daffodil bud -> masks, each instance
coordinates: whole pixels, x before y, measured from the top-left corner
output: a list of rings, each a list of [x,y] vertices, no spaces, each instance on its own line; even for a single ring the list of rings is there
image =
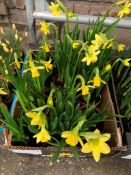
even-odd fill
[[[111,69],[111,65],[109,63],[105,68],[106,73],[107,72]]]
[[[9,44],[9,42],[10,41],[6,40],[6,43]]]
[[[12,24],[12,27],[15,32],[16,29],[16,25],[14,24]]]
[[[16,32],[15,36],[15,39],[18,40],[18,34]]]
[[[4,34],[4,31],[2,27],[0,27],[0,33],[3,34]]]
[[[11,53],[13,53],[13,49],[11,47],[10,52]]]
[[[72,46],[74,50],[75,49],[79,47],[79,43],[77,42],[73,42]]]
[[[3,59],[1,55],[0,56],[0,61]]]
[[[53,105],[53,100],[52,96],[50,96],[47,101],[47,102],[49,105]]]
[[[25,37],[29,36],[28,35],[28,32],[25,32]]]
[[[8,46],[4,43],[0,44],[4,47],[6,47]]]
[[[74,13],[70,12],[68,13],[68,17],[72,18],[73,16],[74,18]]]
[[[4,51],[7,53],[9,53],[9,49],[7,47],[3,47]]]
[[[6,68],[5,73],[6,74],[8,75],[8,70]]]

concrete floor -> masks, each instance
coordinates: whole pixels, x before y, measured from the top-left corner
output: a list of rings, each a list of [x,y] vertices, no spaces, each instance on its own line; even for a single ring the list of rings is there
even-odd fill
[[[68,159],[69,158],[63,158],[58,162],[57,162],[50,166],[50,162],[49,158],[37,157],[28,157],[17,155],[14,153],[4,150],[0,147],[0,175],[131,175],[131,160],[126,160],[106,157],[101,159],[100,163],[95,163],[91,158],[85,159],[86,158],[81,158],[81,160],[77,161],[72,158]]]

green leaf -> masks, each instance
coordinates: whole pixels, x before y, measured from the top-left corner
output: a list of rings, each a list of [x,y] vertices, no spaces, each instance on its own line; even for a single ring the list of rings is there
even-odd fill
[[[30,123],[28,126],[29,131],[32,133],[37,134],[38,132],[38,128],[36,128],[36,127],[31,125]]]
[[[7,107],[3,104],[1,102],[0,107],[0,108],[7,122],[7,124],[8,124],[17,129],[18,129],[18,126],[15,121],[12,117],[8,111]]]
[[[111,32],[113,28],[114,29],[115,29],[120,19],[117,19],[117,20],[106,28],[103,32],[106,33]]]
[[[92,112],[96,109],[96,105],[92,105],[86,109],[84,113],[84,115],[88,118],[91,112]]]
[[[56,96],[56,103],[57,109],[60,113],[63,109],[63,101],[62,94],[61,90],[58,90]]]
[[[52,160],[52,162],[56,161],[58,159],[62,149],[66,144],[64,139],[62,139],[61,142],[60,142],[58,147],[51,160]]]
[[[79,160],[79,155],[76,147],[70,146],[71,151],[76,159]]]

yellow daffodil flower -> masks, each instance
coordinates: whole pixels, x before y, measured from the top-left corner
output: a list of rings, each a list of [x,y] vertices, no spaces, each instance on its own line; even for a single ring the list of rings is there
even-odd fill
[[[44,67],[47,71],[47,73],[50,69],[51,71],[53,67],[53,64],[51,64],[51,59],[48,61],[41,61],[41,62],[44,66]]]
[[[59,16],[63,13],[61,9],[60,10],[60,5],[58,4],[54,4],[52,1],[51,4],[49,7],[49,9],[53,12],[51,13],[55,16],[58,15]]]
[[[31,125],[39,125],[37,126],[41,127],[43,123],[41,117],[38,115],[31,120]]]
[[[42,47],[46,53],[50,52],[50,46],[51,48],[50,44],[46,44],[42,46]]]
[[[44,34],[46,37],[49,33],[50,35],[50,32],[49,27],[47,23],[43,21],[44,22],[40,22],[41,28],[41,30]]]
[[[21,68],[20,63],[16,58],[15,63],[19,70]]]
[[[39,77],[40,75],[40,74],[37,67],[31,67],[30,69],[33,79],[35,77]]]
[[[120,52],[124,50],[125,49],[125,45],[123,44],[118,44],[117,47],[118,52]]]
[[[88,85],[84,85],[82,86],[76,90],[79,91],[81,90],[82,92],[83,97],[84,95],[88,95],[90,92],[89,93],[89,88],[95,88],[92,86]]]
[[[120,11],[119,11],[118,15],[121,19],[124,15],[129,15],[131,12],[131,4],[128,0],[123,7],[122,5],[122,7]]]
[[[74,13],[70,12],[68,12],[68,17],[70,18],[74,17]]]
[[[34,61],[30,60],[29,63],[29,68],[23,71],[25,72],[22,73],[25,73],[29,71],[31,71],[31,74],[33,78],[35,77],[39,77],[40,75],[39,71],[37,70],[42,69],[44,69],[44,66],[35,66]]]
[[[85,56],[82,60],[82,62],[86,62],[87,65],[91,65],[89,64],[94,63],[97,61],[97,58],[98,60],[97,55],[101,52],[96,50],[98,49],[93,45],[91,45],[90,47],[89,45],[88,51]]]
[[[130,65],[129,61],[131,61],[131,58],[127,58],[129,59],[122,60],[123,65],[127,67],[131,66]]]
[[[111,64],[109,64],[105,67],[105,71],[108,72],[111,68]]]
[[[66,131],[62,132],[62,133],[61,137],[64,138],[66,138],[66,143],[72,146],[76,146],[78,143],[79,142],[82,146],[83,144],[83,143],[79,135],[78,134],[79,131],[82,126],[86,120],[83,118],[82,120],[78,122],[77,126],[70,131]]]
[[[96,87],[100,87],[101,83],[107,84],[106,83],[106,82],[102,80],[100,76],[98,75],[97,75],[93,78],[94,79],[89,82],[93,82],[93,86]]]
[[[42,128],[40,132],[37,134],[33,136],[33,138],[37,138],[37,143],[41,142],[45,143],[43,142],[47,142],[52,139],[51,138],[51,137],[48,131],[44,128]]]
[[[118,1],[115,3],[114,4],[114,5],[119,6],[127,2],[127,0],[122,0]]]
[[[32,120],[31,121],[31,125],[38,125],[40,128],[43,124],[43,122],[40,114],[36,112],[29,112],[25,114],[27,115],[26,116],[30,117]]]
[[[100,34],[95,34],[95,40],[91,40],[93,41],[91,43],[96,47],[97,47],[98,50],[102,45],[104,41],[102,35]]]
[[[36,116],[32,118],[31,123],[31,125],[38,125],[40,128],[42,126],[43,122],[41,115],[38,114],[40,113],[36,113]],[[28,116],[29,116],[29,115],[28,114]]]
[[[72,46],[74,50],[75,49],[79,47],[79,43],[77,42],[73,42]]]
[[[72,130],[71,131],[67,131],[63,132],[61,136],[62,138],[66,138],[66,143],[72,146],[76,146],[78,143],[80,139],[80,138],[77,132],[76,132]]]
[[[100,155],[101,153],[106,154],[110,153],[110,148],[107,143],[104,143],[110,139],[111,135],[107,133],[103,134],[100,134],[100,132],[97,128],[92,134],[92,137],[94,133],[94,137],[92,139],[88,139],[87,142],[88,143],[86,143],[82,146],[82,150],[80,150],[84,153],[88,153],[92,152],[92,154],[96,162],[98,162],[100,159]]]
[[[0,95],[8,95],[7,92],[5,92],[3,88],[0,88]]]
[[[113,47],[113,43],[114,39],[107,40],[109,39],[105,38],[105,41],[102,47],[103,49],[107,48],[108,49]]]
[[[31,111],[27,113],[26,112],[26,116],[32,119],[31,121],[31,125],[38,125],[39,127],[39,128],[43,126],[44,125],[45,127],[46,123],[46,117],[43,112],[39,112],[39,113]]]

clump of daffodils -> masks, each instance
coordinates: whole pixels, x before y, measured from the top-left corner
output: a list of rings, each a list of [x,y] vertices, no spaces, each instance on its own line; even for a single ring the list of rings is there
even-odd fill
[[[60,34],[60,32],[56,24],[44,21],[40,21],[40,27],[43,37],[37,52],[31,48],[23,55],[21,44],[24,38],[29,35],[26,31],[21,37],[14,23],[11,28],[12,33],[10,34],[13,39],[8,38],[0,40],[0,73],[4,78],[5,83],[10,83],[12,86],[12,90],[20,104],[20,112],[19,119],[12,118],[4,104],[0,104],[0,108],[3,115],[0,119],[8,128],[13,135],[13,139],[21,142],[27,145],[36,143],[36,146],[47,146],[51,145],[56,147],[56,151],[52,159],[55,160],[59,157],[61,150],[65,147],[69,147],[76,158],[77,148],[78,146],[82,153],[91,154],[97,163],[100,159],[101,154],[106,154],[110,153],[111,149],[107,143],[111,137],[111,133],[104,133],[101,128],[97,129],[97,124],[108,119],[110,117],[107,111],[106,103],[103,110],[98,109],[101,101],[103,90],[111,77],[112,71],[117,63],[122,67],[130,68],[131,56],[123,57],[123,54],[126,50],[126,46],[122,43],[118,43],[115,38],[109,38],[110,27],[104,28],[104,20],[106,16],[104,16],[102,21],[97,21],[90,26],[87,31],[81,32],[77,21],[73,30],[70,29],[69,24],[70,18],[75,18],[78,22],[78,16],[69,10],[58,0],[56,0],[56,4],[52,2],[49,7],[53,15],[58,16],[65,15],[67,20]],[[121,18],[124,14],[129,14],[130,6],[130,1],[119,1],[112,6],[119,6],[121,10],[118,15]],[[9,95],[8,87],[0,84],[0,95],[5,96]],[[5,35],[3,28],[0,28],[0,32],[1,36]],[[11,120],[7,120],[9,116]]]

